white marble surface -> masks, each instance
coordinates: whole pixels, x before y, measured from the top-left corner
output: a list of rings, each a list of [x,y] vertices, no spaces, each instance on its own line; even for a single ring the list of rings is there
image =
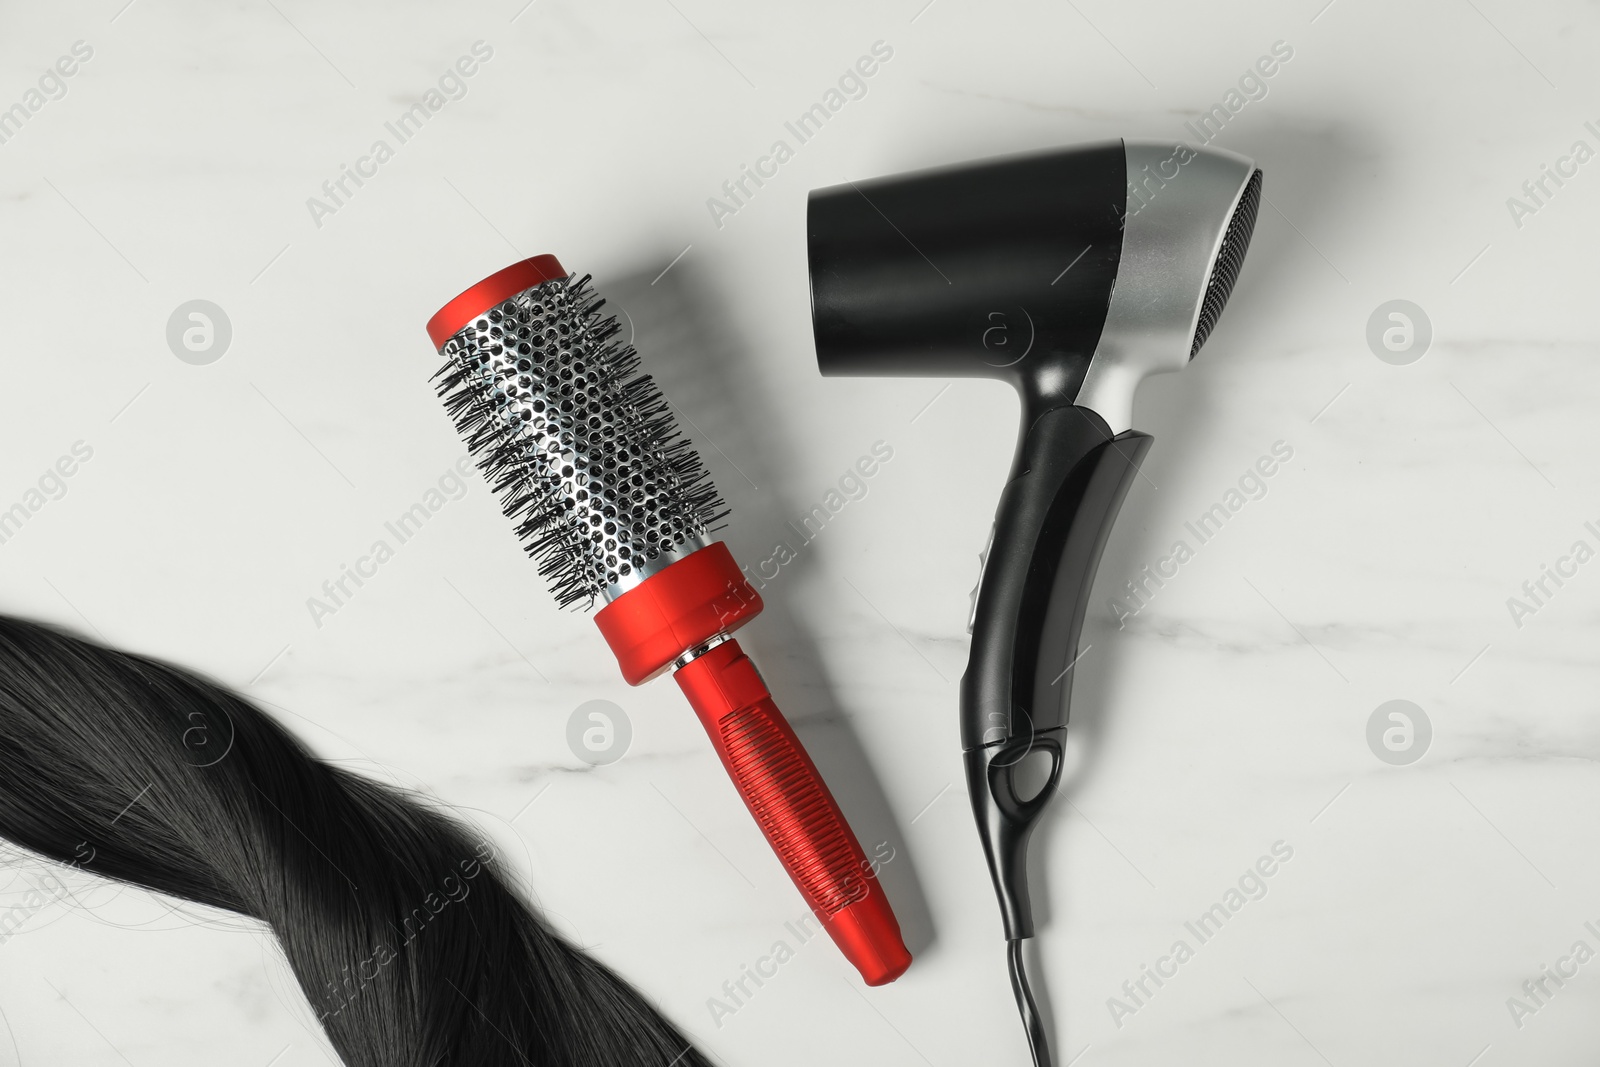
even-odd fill
[[[1015,403],[1001,385],[819,379],[809,341],[802,217],[809,188],[1004,151],[1121,136],[1176,137],[1280,40],[1294,53],[1216,140],[1261,162],[1269,200],[1233,303],[1193,369],[1145,387],[1136,418],[1158,441],[1105,556],[1080,666],[1071,784],[1036,840],[1047,921],[1038,948],[1062,1058],[1081,1064],[1591,1064],[1600,1044],[1600,962],[1591,963],[1518,1028],[1506,1001],[1600,924],[1593,649],[1600,632],[1600,565],[1587,565],[1518,629],[1505,602],[1599,520],[1600,351],[1592,299],[1600,162],[1589,162],[1518,227],[1505,202],[1600,120],[1594,7],[1577,3],[1000,3],[740,5],[712,0],[344,5],[110,1],[3,8],[1,108],[81,39],[94,54],[0,151],[0,306],[8,336],[0,401],[0,504],[10,505],[79,440],[94,454],[0,551],[4,606],[198,667],[270,704],[322,752],[438,795],[500,841],[556,923],[624,972],[726,1064],[1022,1064],[1026,1054],[1005,979],[998,921],[960,782],[955,709],[968,592],[1014,434]],[[887,881],[919,955],[907,977],[873,992],[819,939],[719,1027],[706,1003],[803,911],[670,682],[630,691],[586,617],[555,611],[481,484],[449,503],[335,615],[314,623],[306,603],[462,454],[425,381],[433,366],[422,323],[455,290],[513,259],[550,250],[615,294],[736,510],[729,541],[752,564],[878,440],[894,457],[767,590],[771,609],[746,638],[867,840],[895,844]],[[0,948],[0,1063],[315,1065],[332,1058],[270,939],[249,925],[128,890],[77,882],[79,903],[53,906]],[[1120,633],[1106,601],[1280,440],[1294,456]],[[738,214],[715,224],[705,203],[879,40],[893,58]],[[305,203],[481,39],[493,57],[336,212],[314,221]],[[1107,1004],[1278,841],[1294,851],[1270,883],[1130,1016],[1115,1021]],[[1389,767],[1367,748],[1365,724],[1378,704],[1400,697],[1425,708],[1436,737],[1419,763]],[[566,717],[591,698],[623,706],[635,736],[622,761],[594,771],[567,749]],[[233,324],[230,349],[207,367],[175,359],[163,335],[172,310],[196,297],[220,304]],[[1393,367],[1367,350],[1367,316],[1395,297],[1425,308],[1435,339],[1420,362]],[[6,896],[43,872],[18,863]]]

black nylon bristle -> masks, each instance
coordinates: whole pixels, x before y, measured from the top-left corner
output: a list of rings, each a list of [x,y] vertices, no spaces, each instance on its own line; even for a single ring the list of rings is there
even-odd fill
[[[587,601],[706,535],[728,513],[697,453],[680,432],[666,400],[649,376],[638,373],[639,357],[631,345],[619,342],[616,318],[603,315],[586,277],[545,281],[479,316],[442,347],[446,362],[433,377],[437,392],[522,542],[562,607]]]

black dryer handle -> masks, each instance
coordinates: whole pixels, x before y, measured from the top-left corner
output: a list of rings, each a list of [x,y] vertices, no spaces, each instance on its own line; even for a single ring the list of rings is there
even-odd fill
[[[1046,410],[1031,421],[1019,446],[1011,477],[1001,494],[993,539],[981,577],[974,611],[970,660],[961,684],[961,728],[971,798],[1001,906],[1008,941],[1033,934],[1026,873],[1027,838],[1059,781],[1071,690],[1070,668],[1075,664],[1086,606],[1101,554],[1122,501],[1153,438],[1133,430],[1114,435],[1097,412],[1065,404]],[[1024,798],[1015,777],[1026,756],[1035,751],[1047,753],[1052,763],[1045,786]]]

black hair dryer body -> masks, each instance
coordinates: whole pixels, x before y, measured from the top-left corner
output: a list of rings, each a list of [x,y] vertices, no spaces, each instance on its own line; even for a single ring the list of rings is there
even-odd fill
[[[1026,984],[1021,942],[1033,934],[1026,865],[1028,836],[1059,780],[1073,664],[1093,575],[1114,518],[1152,438],[1132,429],[1133,391],[1145,375],[1184,367],[1206,339],[1231,291],[1253,230],[1262,176],[1250,161],[1226,152],[1171,143],[1118,141],[967,164],[813,191],[807,208],[813,322],[820,369],[826,375],[1000,378],[1015,385],[1023,406],[1016,454],[1001,497],[973,608],[970,661],[961,685],[961,733],[972,805],[1002,911],[1012,979],[1037,1064],[1050,1064],[1045,1026]],[[1018,768],[1034,752],[1049,757],[1048,782],[1031,792],[1019,789]]]

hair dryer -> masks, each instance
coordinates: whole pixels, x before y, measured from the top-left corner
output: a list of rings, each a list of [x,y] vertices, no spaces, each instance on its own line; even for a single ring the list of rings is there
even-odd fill
[[[1003,916],[1011,979],[1037,1064],[1051,1062],[1044,1024],[1027,985],[1021,943],[1033,934],[1026,868],[1028,837],[1060,780],[1073,663],[1095,569],[1119,506],[1153,438],[1132,429],[1132,395],[1145,375],[1182,368],[1203,345],[1231,293],[1251,236],[1260,199],[1261,173],[1249,160],[1227,152],[1170,143],[1113,142],[986,161],[812,191],[808,207],[809,260],[816,349],[822,374],[1000,378],[1013,384],[1021,396],[1022,429],[972,606],[970,661],[961,683],[961,734],[971,801]],[[1048,780],[1030,791],[1017,778],[1022,762],[1033,752],[1049,758]]]

